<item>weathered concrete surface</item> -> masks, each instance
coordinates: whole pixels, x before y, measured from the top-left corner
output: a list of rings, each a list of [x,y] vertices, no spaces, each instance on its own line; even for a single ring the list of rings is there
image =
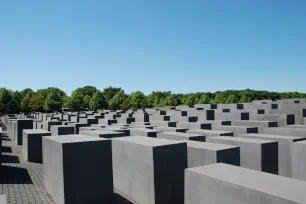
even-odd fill
[[[204,203],[223,204],[227,203],[240,204],[300,204],[304,204],[306,200],[306,182],[304,182],[280,176],[257,171],[234,166],[226,164],[219,163],[205,166],[186,169],[185,174],[185,204],[197,204]]]
[[[57,204],[61,204],[72,203],[76,204],[93,203],[111,203],[113,199],[112,159],[111,140],[78,135],[60,136],[61,137],[56,136],[44,137],[43,142],[44,183],[45,187],[50,195]]]
[[[292,161],[291,165],[292,171],[292,176],[293,178],[301,180],[306,181],[306,142],[305,140],[303,141],[295,142],[292,144],[291,155]]]
[[[248,168],[269,173],[278,174],[278,143],[274,141],[263,140],[259,139],[250,139],[235,137],[227,137],[222,136],[218,137],[207,137],[206,140],[208,142],[231,145],[240,146],[240,159],[241,167]]]
[[[207,137],[201,134],[184,133],[178,132],[161,132],[157,134],[157,138],[173,140],[189,140],[200,141],[205,142],[205,138]]]
[[[184,170],[187,166],[187,147],[186,142],[182,142],[138,136],[133,136],[129,137],[112,139],[113,159],[113,165],[114,187],[119,192],[138,203],[145,204],[155,204],[159,203],[176,204],[184,204]]]
[[[279,175],[288,177],[292,177],[291,164],[292,159],[291,158],[291,153],[292,145],[295,142],[299,141],[306,140],[306,138],[289,136],[278,135],[260,134],[243,134],[238,137],[241,137],[255,139],[259,139],[273,141],[277,141],[278,143],[278,154],[279,160],[278,158],[279,170]]]

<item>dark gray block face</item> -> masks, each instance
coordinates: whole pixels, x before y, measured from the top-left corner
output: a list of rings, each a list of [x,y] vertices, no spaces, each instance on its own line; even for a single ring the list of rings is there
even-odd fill
[[[163,132],[159,130],[158,130],[143,128],[131,128],[130,131],[130,135],[133,136],[141,136],[152,137],[156,138],[158,133]]]
[[[226,131],[230,131],[233,132],[235,137],[239,136],[240,134],[257,133],[258,133],[258,129],[257,127],[241,126],[216,126],[215,129],[220,130]]]
[[[52,136],[59,135],[65,135],[74,134],[75,129],[73,128],[75,127],[63,125],[52,125],[51,128],[51,134]]]
[[[51,133],[48,131],[41,129],[26,129],[28,130],[23,130],[23,151],[24,159],[27,161],[31,162],[42,163],[42,138],[46,136],[51,136]]]
[[[279,168],[279,175],[281,176],[292,177],[291,168],[291,147],[294,142],[305,140],[306,140],[306,138],[289,136],[272,135],[264,134],[243,134],[238,137],[256,139],[260,139],[264,140],[277,141],[278,143],[278,154],[279,160],[278,158]]]
[[[297,180],[257,171],[220,163],[205,166],[186,169],[185,174],[185,204],[211,203],[216,204],[223,204],[227,203],[236,204],[273,204],[304,204],[306,199],[305,188],[306,190],[306,182],[302,182]]]
[[[188,162],[188,168],[206,165],[217,163],[226,163],[228,164],[240,166],[240,151],[238,146],[227,145],[210,143],[205,142],[189,141],[185,141],[187,142]]]
[[[23,130],[26,129],[33,129],[33,120],[27,119],[18,119],[17,121],[16,119],[15,126],[15,140],[16,144],[21,145],[23,145],[23,140],[22,142],[23,136]]]
[[[124,137],[127,135],[123,132],[119,132],[109,131],[101,129],[98,130],[84,131],[81,132],[82,136],[83,135],[95,137],[100,138],[105,138],[109,139],[119,137]]]
[[[292,162],[291,166],[292,170],[292,178],[294,178],[300,180],[306,181],[306,160],[305,162],[306,154],[306,142],[305,140],[303,141],[296,142],[292,144],[291,153]]]
[[[79,134],[80,128],[83,127],[87,127],[90,125],[83,123],[76,123],[72,124],[68,124],[68,126],[70,126],[74,127],[74,134]]]
[[[265,172],[274,174],[278,174],[278,143],[274,141],[263,140],[257,139],[250,139],[235,137],[227,137],[222,136],[218,137],[207,137],[206,140],[208,142],[231,145],[240,146],[240,161],[241,167],[249,168],[252,169]]]
[[[94,203],[112,203],[113,187],[111,140],[77,135],[70,136],[56,136],[44,137],[43,142],[44,184],[47,191],[56,204],[64,204],[71,203],[75,204]]]
[[[146,204],[162,203],[173,204],[184,204],[184,170],[187,166],[187,147],[186,142],[181,142],[143,137],[132,136],[130,137],[112,139],[113,158],[114,189],[120,192],[125,196],[130,198],[137,203]]]
[[[232,132],[228,131],[212,130],[206,130],[203,129],[199,130],[188,130],[187,133],[200,134],[204,135],[208,137],[223,136],[229,136],[231,137],[235,134]]]
[[[157,134],[157,138],[163,139],[176,140],[189,140],[200,141],[205,142],[205,136],[204,136],[200,134],[183,133],[179,132],[161,132]]]
[[[51,131],[51,128],[49,128],[53,125],[62,125],[62,122],[60,121],[45,121],[43,124],[43,129],[48,130],[46,131]]]

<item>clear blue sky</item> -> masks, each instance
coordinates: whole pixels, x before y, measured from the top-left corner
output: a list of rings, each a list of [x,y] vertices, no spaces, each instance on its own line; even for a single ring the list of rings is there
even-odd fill
[[[93,85],[100,89],[110,86],[122,87],[129,93],[136,90],[141,90],[147,94],[154,90],[169,90],[176,93],[216,91],[221,90],[247,88],[274,91],[297,91],[306,92],[306,0],[201,0],[197,1],[165,0],[120,0],[74,1],[10,0],[1,2],[0,7],[0,86],[19,90],[29,87],[35,90],[52,86],[61,88],[69,94],[76,88],[85,85]]]

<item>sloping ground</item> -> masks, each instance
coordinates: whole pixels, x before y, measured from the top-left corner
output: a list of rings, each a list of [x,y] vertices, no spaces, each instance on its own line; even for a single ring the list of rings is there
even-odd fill
[[[51,198],[48,194],[43,185],[43,165],[35,163],[28,162],[23,159],[22,146],[17,145],[9,139],[5,133],[2,139],[2,163],[0,175],[0,194],[6,194],[8,203],[25,204],[47,204],[54,203]],[[5,129],[5,127],[2,128]]]

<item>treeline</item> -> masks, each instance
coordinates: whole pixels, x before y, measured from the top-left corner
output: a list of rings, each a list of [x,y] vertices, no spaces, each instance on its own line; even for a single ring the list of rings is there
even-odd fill
[[[0,112],[4,113],[33,112],[51,112],[60,111],[64,107],[72,111],[87,110],[114,109],[133,109],[157,107],[168,106],[175,106],[183,104],[191,106],[192,105],[197,104],[234,103],[241,103],[250,102],[253,100],[272,100],[292,98],[306,98],[306,94],[297,92],[283,92],[283,93],[263,91],[257,91],[248,89],[244,90],[229,90],[221,92],[210,93],[210,92],[183,94],[174,94],[169,91],[168,92],[154,91],[147,96],[139,90],[130,94],[125,93],[122,88],[108,87],[101,91],[91,85],[76,89],[72,93],[70,97],[63,91],[57,88],[52,87],[38,90],[35,92],[31,89],[28,88],[21,91],[14,91],[4,88],[0,88]]]

